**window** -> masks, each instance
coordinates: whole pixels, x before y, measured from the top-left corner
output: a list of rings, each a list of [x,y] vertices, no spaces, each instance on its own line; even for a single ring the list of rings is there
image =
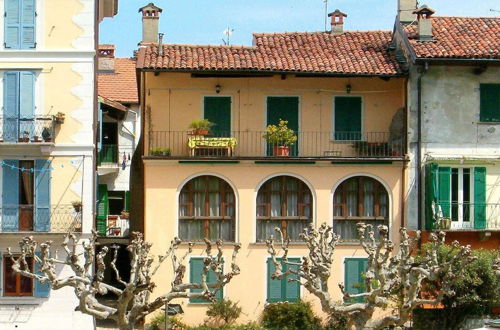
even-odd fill
[[[3,192],[10,192],[2,194],[2,231],[6,232],[29,231],[46,232],[50,230],[50,181],[51,177],[50,170],[50,160],[38,159],[34,161],[24,160],[4,160],[2,186]]]
[[[102,143],[101,148],[98,155],[98,161],[99,165],[102,163],[118,163],[118,123],[114,122],[104,122],[102,125]]]
[[[344,280],[345,290],[350,294],[357,294],[362,293],[366,291],[365,279],[365,275],[367,266],[367,258],[346,258],[344,261],[344,275],[345,273]],[[354,302],[362,302],[364,298],[356,298],[351,300]]]
[[[4,73],[3,80],[4,87],[3,104],[3,112],[0,118],[2,122],[1,132],[1,136],[5,142],[27,142],[36,135],[41,136],[43,128],[35,122],[35,103],[34,99],[35,77],[34,72],[24,71],[9,71]]]
[[[500,122],[500,84],[480,84],[480,122]]]
[[[201,283],[201,277],[203,272],[204,264],[204,257],[194,257],[190,259],[190,283]],[[216,282],[216,274],[213,270],[209,270],[207,277],[207,284],[211,284]],[[190,303],[210,303],[209,301],[199,298],[201,299],[189,299]],[[215,295],[215,299],[223,299],[223,290],[222,288],[217,291]],[[191,292],[202,292],[202,289],[191,289]],[[208,288],[212,291],[216,289]]]
[[[486,229],[486,167],[456,167],[440,166],[433,163],[426,165],[426,207],[427,227],[431,230],[438,217],[451,218],[451,229]],[[436,206],[433,208],[432,203],[434,202]]]
[[[333,212],[334,218],[333,225],[335,233],[340,234],[342,240],[347,241],[356,241],[358,237],[356,228],[357,222],[362,222],[373,225],[375,227],[382,224],[388,226],[388,195],[386,189],[377,180],[364,176],[356,176],[346,180],[339,185],[334,194]]]
[[[33,288],[34,284],[32,279],[15,273],[12,269],[13,262],[10,257],[4,256],[4,261],[3,265],[4,273],[3,280],[4,296],[33,296]],[[30,269],[33,270],[33,261],[31,257],[27,257],[26,260]]]
[[[36,47],[36,31],[35,27],[36,23],[36,0],[5,0],[4,26],[4,44],[6,49],[32,49]]]
[[[257,240],[262,242],[275,233],[274,229],[277,227],[281,229],[284,235],[290,237],[291,241],[296,241],[300,240],[299,233],[312,222],[312,196],[311,192],[305,183],[298,179],[290,176],[279,176],[269,180],[259,189],[257,197]]]
[[[334,98],[334,140],[362,140],[362,101],[361,97],[344,97],[338,96]]]
[[[298,275],[289,275],[283,278],[278,280],[272,279],[272,275],[276,269],[274,264],[271,258],[267,258],[267,302],[294,302],[300,299],[300,284],[295,281],[289,281],[289,279],[299,279]],[[284,263],[281,259],[276,259],[281,262],[282,268],[282,272],[285,272],[289,269],[294,269],[298,270],[299,267],[295,265],[288,265]],[[292,263],[300,263],[300,258],[288,258],[288,261]]]
[[[109,214],[112,215],[121,215],[123,211],[129,212],[129,206],[130,200],[129,191],[108,191]]]
[[[179,235],[182,240],[202,240],[205,238],[212,240],[222,239],[224,241],[235,241],[235,196],[233,190],[226,181],[214,176],[200,176],[189,181],[182,189],[179,198]]]

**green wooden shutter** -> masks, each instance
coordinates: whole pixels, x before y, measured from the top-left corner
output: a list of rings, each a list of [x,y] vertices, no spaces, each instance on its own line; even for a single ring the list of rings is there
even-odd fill
[[[294,302],[300,299],[300,284],[297,282],[289,282],[288,279],[293,278],[297,279],[300,278],[296,275],[290,275],[286,277],[279,280],[272,279],[272,275],[276,269],[273,262],[271,258],[267,258],[267,302],[284,302],[282,301]],[[298,269],[298,266],[285,264],[281,259],[276,259],[281,262],[282,267],[282,271],[285,272],[290,268]],[[289,262],[299,263],[301,259],[297,258],[288,258]]]
[[[107,185],[105,184],[98,184],[98,194],[97,217],[97,221],[96,225],[97,229],[99,235],[105,236],[107,232],[107,218],[109,210],[108,194]]]
[[[435,228],[434,220],[434,216],[432,208],[432,201],[437,202],[437,173],[438,167],[436,163],[429,163],[425,165],[425,227],[427,230],[431,230]]]
[[[285,97],[267,97],[267,125],[278,125],[280,120],[284,120],[288,121],[287,127],[293,130],[298,138],[297,142],[292,146],[290,148],[290,156],[297,156],[300,137],[298,132],[299,124],[299,97],[283,96]],[[273,155],[272,146],[268,146],[267,151],[267,155]]]
[[[276,271],[276,269],[273,262],[271,258],[267,258],[267,302],[277,302],[282,301],[285,299],[282,295],[282,280],[278,280],[272,279],[271,275]]]
[[[19,135],[19,86],[20,72],[9,71],[4,73],[3,115],[4,116],[3,125],[3,138],[5,142],[17,142]]]
[[[438,167],[438,204],[441,206],[444,217],[450,217],[451,215],[451,168],[449,167]]]
[[[35,48],[36,44],[36,31],[35,27],[36,13],[36,0],[22,0],[21,17],[21,37],[20,35],[21,47],[23,49],[28,49]]]
[[[33,280],[34,282],[34,296],[37,297],[41,298],[45,298],[49,297],[50,293],[50,286],[49,282],[47,282],[41,283],[41,282],[37,280]],[[40,271],[40,264],[38,263],[34,260],[34,270],[36,274],[43,275]],[[37,252],[34,253],[39,257],[41,256],[41,252]]]
[[[130,210],[130,191],[126,191],[125,194],[125,211],[129,212]]]
[[[295,275],[290,275],[283,279],[282,278],[283,284],[281,285],[285,287],[284,294],[285,300],[289,302],[294,302],[300,299],[300,283],[293,281],[291,282],[287,280],[290,278],[299,279],[299,276]],[[289,268],[297,270],[300,268],[294,265],[287,265],[283,263],[283,268],[286,272]],[[289,262],[298,263],[300,262],[300,258],[288,258]]]
[[[480,84],[480,122],[500,122],[500,84]]]
[[[335,140],[361,140],[362,134],[361,130],[362,128],[362,101],[361,97],[335,97],[334,111],[334,136]]]
[[[204,258],[202,257],[194,257],[190,259],[190,283],[201,283],[201,277],[203,272],[204,264],[203,262]],[[207,277],[207,284],[210,284],[216,282],[216,276],[214,270],[209,270]],[[194,299],[189,299],[190,303],[210,303],[206,300],[201,298]],[[223,288],[217,291],[215,298],[217,299],[223,299]],[[190,292],[202,292],[202,289],[191,289]],[[210,289],[211,291],[214,289]]]
[[[50,207],[50,188],[51,180],[50,161],[45,159],[37,159],[35,162],[35,205],[36,209],[35,220],[35,231],[40,232],[46,232],[50,231],[51,208]]]
[[[19,227],[19,169],[18,171],[19,164],[19,160],[5,160],[1,163],[3,164],[2,189],[2,232],[17,232]]]
[[[21,4],[20,0],[5,0],[4,5],[5,5],[4,24],[4,42],[5,48],[18,49],[20,48],[21,28]]]
[[[474,229],[485,229],[486,227],[486,167],[475,167],[474,170]]]
[[[215,124],[211,129],[212,135],[219,137],[227,137],[231,136],[231,97],[208,97],[208,96],[204,98],[204,118]]]
[[[365,292],[366,289],[364,275],[366,271],[367,263],[367,258],[346,258],[344,262],[345,271],[344,282],[346,291],[351,294],[357,294]],[[361,302],[364,300],[361,298],[353,299],[353,302]]]
[[[35,132],[34,127],[35,105],[35,96],[34,92],[35,88],[35,78],[33,72],[22,71],[20,74],[20,83],[19,106],[19,114],[20,126],[19,124],[20,135],[24,135],[24,132],[28,132],[29,137],[33,137]]]

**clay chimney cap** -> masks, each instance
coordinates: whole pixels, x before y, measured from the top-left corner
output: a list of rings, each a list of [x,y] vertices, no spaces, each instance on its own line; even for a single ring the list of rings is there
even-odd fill
[[[154,5],[152,2],[147,5],[143,7],[139,8],[138,12],[143,12],[145,10],[153,10],[157,11],[161,13],[162,11],[162,9]]]
[[[347,15],[339,10],[340,9],[336,9],[335,11],[328,14],[328,17],[334,16],[337,17],[344,16],[342,17],[347,17]]]
[[[424,16],[428,18],[436,12],[435,10],[431,8],[426,5],[423,5],[411,13],[416,14],[419,16]]]

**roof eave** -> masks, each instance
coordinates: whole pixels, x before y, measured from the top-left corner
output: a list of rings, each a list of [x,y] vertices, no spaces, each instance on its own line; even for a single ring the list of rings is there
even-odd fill
[[[429,63],[430,64],[440,64],[444,65],[448,64],[461,65],[470,65],[485,64],[500,65],[500,59],[493,58],[495,59],[487,58],[482,59],[472,58],[456,58],[448,57],[450,58],[421,57],[417,57],[414,63],[417,64]]]

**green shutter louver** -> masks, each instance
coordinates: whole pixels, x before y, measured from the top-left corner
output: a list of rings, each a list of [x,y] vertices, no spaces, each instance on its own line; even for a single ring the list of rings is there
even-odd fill
[[[425,226],[426,230],[431,230],[435,228],[434,220],[434,216],[432,206],[432,201],[437,202],[437,171],[438,167],[436,163],[429,163],[425,165],[425,218]]]
[[[130,191],[126,191],[125,194],[125,210],[126,212],[130,212]]]
[[[500,122],[500,84],[480,84],[480,122]]]
[[[278,125],[281,119],[288,121],[287,127],[293,130],[298,139],[297,140],[294,145],[290,146],[290,156],[297,156],[298,154],[300,140],[301,138],[298,130],[299,128],[299,98],[294,96],[284,96],[276,97],[267,97],[267,125]],[[273,155],[273,146],[268,145],[267,150],[267,155]]]
[[[486,229],[486,167],[475,167],[474,170],[474,229]]]
[[[346,258],[344,262],[344,280],[345,290],[350,294],[357,294],[365,292],[366,288],[364,276],[367,266],[367,258]],[[361,298],[357,298],[355,299],[351,299],[355,302],[361,302],[364,300]]]
[[[212,135],[218,137],[227,137],[231,136],[231,97],[208,97],[208,96],[204,98],[204,118],[215,124],[211,129]]]
[[[451,167],[438,167],[438,192],[437,196],[438,198],[438,205],[442,207],[443,217],[449,218],[451,215]]]
[[[362,140],[362,102],[361,97],[335,97],[334,106],[334,140]]]
[[[97,210],[96,225],[98,234],[102,236],[106,236],[107,230],[107,218],[109,210],[108,192],[106,184],[98,184],[98,199]]]
[[[294,302],[300,299],[300,284],[295,281],[287,281],[291,278],[298,279],[300,278],[296,275],[290,275],[286,277],[279,280],[272,279],[272,275],[276,269],[272,261],[269,257],[267,260],[267,302]],[[281,262],[282,267],[282,271],[285,272],[291,268],[298,270],[299,266],[293,265],[288,265],[284,263],[281,259],[276,259]],[[294,263],[300,263],[300,258],[288,258],[288,261]]]
[[[201,283],[201,279],[203,271],[204,265],[204,257],[194,257],[189,260],[190,268],[190,283]],[[213,270],[209,270],[207,277],[207,284],[216,283],[216,274]],[[194,299],[193,298],[189,299],[189,303],[210,303],[206,299],[198,298]],[[223,298],[223,289],[221,288],[216,292],[215,298],[219,300]],[[191,289],[190,292],[202,292],[202,289]],[[214,288],[210,288],[211,291],[215,290]]]

